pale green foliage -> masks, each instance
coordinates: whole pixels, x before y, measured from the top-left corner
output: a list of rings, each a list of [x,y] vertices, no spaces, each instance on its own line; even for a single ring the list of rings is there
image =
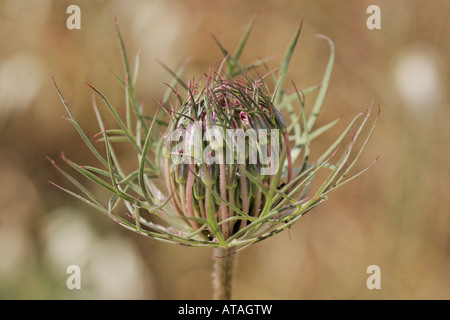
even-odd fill
[[[361,172],[350,177],[346,177],[356,163],[375,127],[377,117],[356,152],[351,152],[370,116],[372,107],[358,114],[319,158],[311,162],[310,156],[313,140],[334,126],[340,119],[316,128],[315,122],[323,107],[334,62],[334,47],[332,41],[323,35],[317,37],[327,41],[331,50],[330,56],[321,84],[304,90],[295,89],[289,95],[285,87],[285,81],[291,59],[300,34],[301,22],[287,48],[277,75],[270,73],[276,87],[271,94],[266,86],[265,92],[273,106],[288,119],[286,127],[282,126],[288,140],[289,148],[284,145],[281,167],[269,182],[246,170],[245,174],[248,181],[264,195],[264,202],[258,215],[253,215],[243,212],[242,208],[222,198],[220,192],[205,185],[216,202],[222,203],[234,213],[224,219],[218,219],[216,212],[210,212],[207,217],[189,216],[177,210],[172,202],[174,194],[158,188],[155,182],[163,177],[160,160],[162,156],[164,138],[158,133],[180,119],[179,113],[188,116],[186,100],[198,101],[202,96],[194,96],[189,85],[180,78],[186,64],[176,72],[161,64],[174,78],[153,117],[145,116],[137,101],[135,87],[139,62],[137,55],[134,69],[131,73],[123,41],[118,28],[117,33],[125,67],[125,78],[114,75],[124,88],[126,105],[125,120],[120,116],[108,100],[100,91],[89,85],[101,99],[117,123],[117,128],[106,129],[94,99],[93,104],[100,130],[99,141],[104,144],[105,156],[101,155],[74,117],[56,84],[57,91],[69,115],[67,120],[72,123],[92,153],[99,162],[99,167],[78,165],[63,156],[63,160],[80,174],[110,192],[111,196],[105,204],[75,178],[51,161],[60,172],[82,192],[79,194],[59,186],[59,188],[102,212],[121,225],[140,234],[167,242],[195,246],[229,247],[233,246],[246,247],[288,228],[301,217],[326,199],[329,193],[358,176]],[[216,72],[224,78],[231,80],[247,76],[249,71],[265,65],[266,60],[261,60],[247,66],[242,66],[239,60],[255,21],[251,20],[234,55],[225,49],[218,40],[214,38],[225,58],[220,70]],[[136,170],[130,172],[124,172],[114,148],[117,142],[127,142],[134,148],[137,158]],[[317,172],[327,170],[328,174],[316,190],[311,190],[310,185]],[[310,113],[306,110],[304,96],[313,92],[318,92]],[[223,234],[225,224],[231,224],[241,220],[241,226]],[[129,214],[124,215],[117,211],[121,202],[125,204]],[[186,91],[185,97],[180,93],[175,94],[173,89],[177,84]],[[170,99],[174,95],[180,108],[174,110]],[[198,174],[192,173],[196,182],[204,184]],[[169,111],[169,122],[164,121],[164,111]],[[334,161],[338,148],[341,157]]]

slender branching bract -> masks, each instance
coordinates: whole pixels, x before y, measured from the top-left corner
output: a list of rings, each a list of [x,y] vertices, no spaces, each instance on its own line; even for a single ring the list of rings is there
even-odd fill
[[[375,127],[377,116],[372,117],[372,105],[354,118],[317,159],[311,159],[310,153],[316,139],[337,124],[340,119],[316,127],[316,120],[322,111],[335,58],[333,42],[324,35],[317,36],[330,48],[330,54],[321,83],[301,90],[287,80],[288,71],[301,31],[301,20],[285,52],[279,68],[267,71],[267,58],[244,66],[239,60],[255,23],[252,18],[235,52],[228,51],[215,36],[214,39],[224,57],[218,68],[211,68],[198,80],[186,80],[182,75],[189,61],[175,71],[160,62],[173,78],[162,100],[155,105],[156,112],[153,116],[146,115],[136,96],[136,85],[139,60],[136,55],[134,70],[131,71],[123,40],[117,25],[117,34],[125,68],[125,76],[113,75],[124,89],[125,109],[122,115],[100,90],[87,83],[94,92],[92,104],[100,128],[93,143],[75,118],[55,81],[55,87],[68,114],[67,120],[74,126],[92,154],[98,161],[98,166],[79,165],[63,155],[64,162],[78,173],[107,191],[111,195],[107,201],[102,201],[77,179],[50,159],[52,163],[79,191],[74,191],[54,185],[103,213],[122,226],[145,236],[167,242],[184,245],[242,249],[287,229],[305,214],[327,199],[330,193],[358,176],[364,171],[351,175],[351,169],[355,166]],[[136,155],[136,165],[133,171],[125,171],[116,150],[118,143],[129,143]],[[116,122],[115,128],[106,128],[102,115],[106,110]],[[315,100],[311,107],[305,105],[306,97],[315,93]],[[329,173],[318,183],[313,179],[322,171]],[[368,131],[362,129],[372,121]],[[103,104],[97,106],[97,99]]]

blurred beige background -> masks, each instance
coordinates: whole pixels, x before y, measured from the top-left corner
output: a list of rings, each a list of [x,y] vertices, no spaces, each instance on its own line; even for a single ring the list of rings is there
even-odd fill
[[[90,135],[96,132],[96,122],[90,103],[92,92],[83,82],[88,81],[105,93],[114,105],[121,106],[124,100],[121,89],[108,70],[122,74],[123,68],[114,28],[114,18],[118,18],[130,58],[140,48],[141,62],[138,83],[138,97],[151,112],[162,98],[169,75],[155,62],[157,58],[175,69],[188,57],[194,58],[185,75],[200,75],[222,59],[210,35],[214,33],[227,47],[234,49],[253,14],[261,10],[242,60],[248,62],[264,57],[277,56],[273,66],[277,65],[302,15],[304,24],[289,76],[300,88],[319,84],[330,52],[325,42],[314,37],[318,33],[328,35],[336,45],[336,62],[320,123],[343,115],[342,124],[347,123],[374,100],[382,109],[377,129],[358,166],[362,170],[380,155],[378,163],[357,180],[332,194],[329,200],[304,217],[291,229],[241,252],[235,282],[234,297],[238,299],[450,299],[450,177],[449,76],[450,26],[448,22],[450,2],[446,0],[348,1],[236,1],[201,0],[153,1],[52,1],[0,0],[0,299],[210,299],[211,293],[212,250],[174,246],[148,239],[123,229],[107,218],[48,184],[49,180],[68,187],[69,183],[46,161],[46,155],[60,161],[61,150],[77,162],[88,163],[92,158],[73,127],[63,118],[65,111],[51,82],[51,70],[77,118]],[[66,9],[71,3],[81,7],[81,30],[68,30]],[[366,9],[371,3],[381,7],[381,30],[368,30]],[[381,290],[368,290],[366,268],[374,263],[381,268]],[[81,290],[68,290],[66,267],[73,264],[81,267]],[[326,146],[326,138],[313,144],[317,151]]]

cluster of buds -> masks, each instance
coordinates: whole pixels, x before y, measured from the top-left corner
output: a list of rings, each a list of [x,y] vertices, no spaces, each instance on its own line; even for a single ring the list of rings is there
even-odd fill
[[[209,74],[204,80],[187,86],[189,94],[181,106],[172,116],[169,129],[165,135],[163,151],[164,159],[163,172],[173,205],[179,215],[205,238],[225,244],[227,240],[245,233],[253,223],[271,211],[282,199],[273,202],[274,190],[278,190],[292,178],[292,166],[286,121],[273,104],[267,87],[261,78],[254,80],[247,74],[237,78],[225,77],[218,74]],[[287,177],[283,177],[283,163],[287,160]]]
[[[290,94],[284,87],[290,61],[301,30],[301,22],[287,49],[277,75],[275,71],[259,76],[258,67],[266,63],[263,59],[245,67],[240,64],[239,59],[253,25],[251,21],[236,52],[231,54],[215,39],[225,58],[217,71],[211,71],[198,82],[182,80],[180,74],[163,65],[174,77],[156,115],[152,117],[145,115],[135,96],[136,74],[131,74],[122,38],[118,29],[118,37],[126,68],[126,78],[116,77],[124,88],[126,100],[126,120],[122,119],[113,106],[100,91],[89,85],[100,97],[118,124],[117,129],[106,129],[94,99],[93,104],[100,127],[99,140],[105,144],[106,157],[97,150],[76,121],[56,84],[57,91],[69,115],[67,119],[73,124],[92,153],[100,161],[101,167],[82,166],[62,157],[71,167],[112,194],[106,202],[101,200],[71,175],[52,162],[83,194],[79,194],[62,187],[58,187],[102,212],[121,225],[140,234],[163,241],[185,245],[224,248],[244,248],[288,228],[301,217],[327,198],[328,194],[358,176],[363,170],[350,177],[348,173],[357,161],[375,127],[375,121],[356,155],[352,150],[371,114],[371,107],[357,115],[329,147],[313,162],[310,158],[311,142],[336,124],[339,119],[316,128],[315,122],[322,108],[334,62],[334,49],[332,41],[321,35],[330,45],[331,53],[321,84],[299,91],[294,84]],[[114,149],[115,142],[128,142],[136,151],[138,161],[136,170],[125,172]],[[311,91],[317,91],[316,99],[309,113],[305,110],[305,96]],[[328,170],[328,176],[312,190],[311,183],[319,171]],[[337,161],[333,161],[339,148],[342,154]],[[123,204],[128,212],[126,216],[117,212],[124,209]],[[164,122],[164,110],[169,120]],[[170,96],[174,96],[176,102],[171,102]],[[269,86],[267,79],[274,80]],[[347,140],[346,147],[340,146]]]

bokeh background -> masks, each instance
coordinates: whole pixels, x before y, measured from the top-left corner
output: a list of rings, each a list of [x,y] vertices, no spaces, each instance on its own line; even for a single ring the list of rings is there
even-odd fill
[[[71,186],[46,160],[47,155],[61,164],[60,152],[81,163],[89,163],[92,158],[73,127],[63,119],[65,112],[50,79],[52,72],[73,112],[88,134],[96,134],[97,126],[91,103],[92,91],[83,82],[88,81],[104,92],[115,106],[123,106],[123,91],[108,71],[124,73],[113,20],[118,18],[130,58],[140,49],[140,71],[138,81],[138,98],[150,113],[162,98],[170,76],[155,62],[158,58],[175,70],[188,56],[192,61],[185,74],[198,77],[223,58],[209,33],[216,35],[227,47],[234,49],[253,14],[261,11],[243,57],[244,63],[273,55],[273,67],[277,65],[302,16],[303,28],[288,78],[303,88],[320,83],[330,52],[325,41],[316,39],[314,34],[325,34],[335,42],[336,62],[320,124],[342,115],[344,125],[373,101],[382,108],[377,128],[357,168],[362,171],[379,155],[377,164],[356,180],[331,195],[329,200],[304,217],[290,229],[241,252],[235,280],[234,297],[238,299],[450,299],[450,172],[449,79],[450,25],[448,21],[450,2],[446,0],[296,1],[181,0],[167,1],[52,1],[0,0],[0,299],[211,299],[212,249],[187,248],[157,242],[125,230],[104,216],[50,185],[49,180],[66,187]],[[66,29],[67,8],[71,3],[81,7],[81,30]],[[373,3],[381,7],[381,30],[368,30],[366,8]],[[73,264],[81,267],[81,290],[68,290],[66,267]],[[381,268],[381,290],[368,290],[366,267],[375,264]],[[314,142],[314,150],[323,150],[332,135]]]

